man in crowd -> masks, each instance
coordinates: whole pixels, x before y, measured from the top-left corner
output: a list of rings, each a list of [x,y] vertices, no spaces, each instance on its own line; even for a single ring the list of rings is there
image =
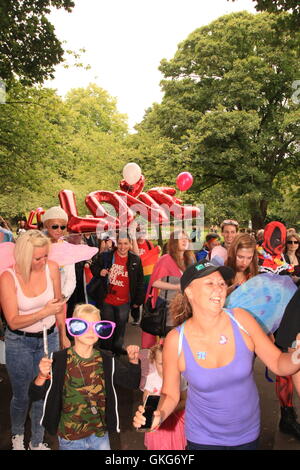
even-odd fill
[[[228,220],[224,220],[221,224],[221,227],[222,235],[224,239],[223,247],[228,250],[231,244],[235,238],[239,230],[239,226],[238,222],[232,219],[226,219]]]

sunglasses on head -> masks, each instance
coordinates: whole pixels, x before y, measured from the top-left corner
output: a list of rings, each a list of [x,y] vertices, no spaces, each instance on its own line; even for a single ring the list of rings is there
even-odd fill
[[[51,229],[56,230],[59,228],[62,230],[65,230],[66,229],[66,225],[62,225],[54,224],[56,225],[53,225],[52,224]]]
[[[291,240],[287,241],[287,244],[294,244],[298,245],[299,243],[299,241],[294,241]]]
[[[89,322],[85,320],[78,318],[68,318],[65,322],[67,326],[68,331],[71,336],[77,337],[82,335],[88,331],[91,325],[95,333],[99,338],[103,339],[107,339],[111,337],[114,331],[116,324],[110,321],[102,320],[95,322]]]

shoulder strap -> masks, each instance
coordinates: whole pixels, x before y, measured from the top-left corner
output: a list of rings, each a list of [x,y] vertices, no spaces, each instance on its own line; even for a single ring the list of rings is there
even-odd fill
[[[9,272],[12,276],[14,280],[15,284],[15,286],[21,288],[19,281],[13,268],[9,268],[5,270],[5,271]]]
[[[184,331],[185,323],[187,322],[184,322],[180,327],[179,337],[178,348],[178,358],[180,355],[182,350],[182,346]]]
[[[165,295],[164,299],[167,300],[168,292],[167,288],[166,290],[165,288]],[[168,284],[169,280],[169,276],[167,276],[167,281],[166,281]]]
[[[232,311],[232,309],[224,309],[226,308],[222,309],[225,311],[232,320],[233,321],[237,324],[239,328],[243,331],[249,336],[252,336],[249,333],[240,323],[235,317]]]

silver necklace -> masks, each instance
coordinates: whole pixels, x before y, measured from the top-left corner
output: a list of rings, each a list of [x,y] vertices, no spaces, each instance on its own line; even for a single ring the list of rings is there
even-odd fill
[[[90,392],[87,392],[87,399],[89,403],[90,408],[93,415],[97,415],[98,413],[97,407],[96,406],[92,404],[92,396]],[[86,386],[86,385],[82,371],[78,359],[77,361],[77,365],[81,375],[84,385],[85,388]],[[93,372],[95,373],[95,365],[94,368]],[[93,380],[92,383],[91,385],[93,385]]]

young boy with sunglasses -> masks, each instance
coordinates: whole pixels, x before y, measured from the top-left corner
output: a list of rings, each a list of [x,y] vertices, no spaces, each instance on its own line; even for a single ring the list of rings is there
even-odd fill
[[[118,407],[115,385],[138,390],[141,374],[138,356],[139,346],[127,346],[129,362],[125,363],[108,351],[99,351],[93,348],[99,338],[105,340],[112,336],[115,326],[115,322],[101,321],[99,309],[87,303],[76,307],[74,311],[73,318],[66,320],[67,327],[75,342],[74,346],[54,353],[50,359],[44,357],[39,364],[39,373],[30,387],[29,395],[33,401],[44,399],[44,412],[41,422],[50,435],[58,434],[60,450],[110,450],[108,431],[115,431],[120,432],[119,425]]]

